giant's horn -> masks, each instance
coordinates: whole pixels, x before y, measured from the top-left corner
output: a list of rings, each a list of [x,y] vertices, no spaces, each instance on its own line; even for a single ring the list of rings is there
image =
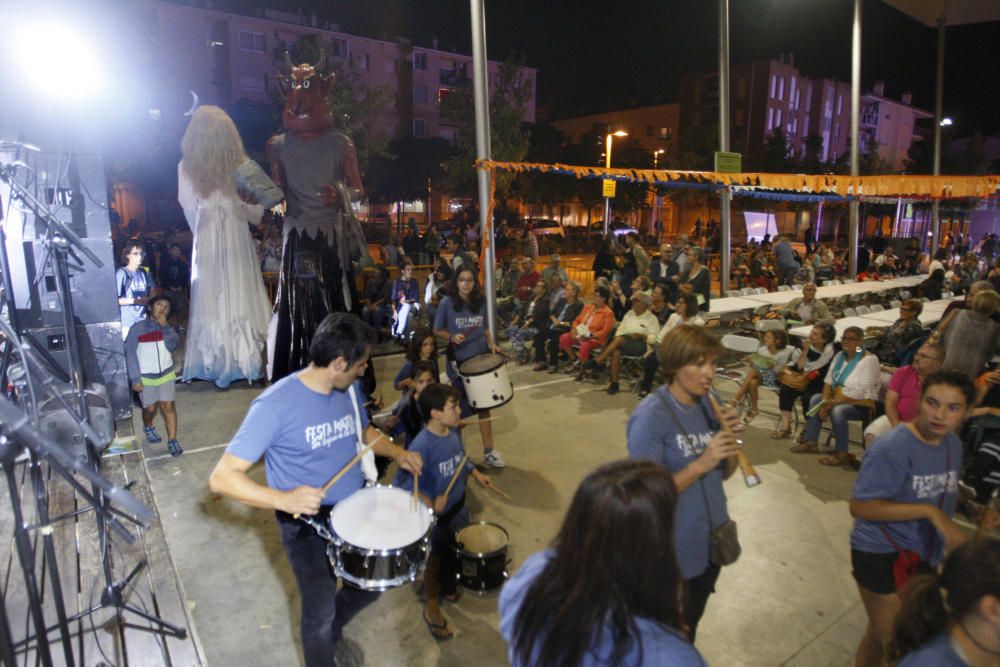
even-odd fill
[[[317,63],[313,66],[313,70],[318,73],[321,73],[324,68],[325,68],[326,58],[325,50],[321,49]]]
[[[285,51],[284,56],[285,65],[290,71],[294,68],[294,64],[292,60],[288,51]]]

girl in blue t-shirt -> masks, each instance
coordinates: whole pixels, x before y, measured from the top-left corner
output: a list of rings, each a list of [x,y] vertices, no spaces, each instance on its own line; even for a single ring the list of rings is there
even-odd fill
[[[903,601],[886,658],[901,667],[964,667],[1000,664],[1000,540],[993,538],[980,538],[964,544],[947,557],[940,574],[921,576],[912,580],[903,592]]]
[[[508,645],[508,661],[515,667],[559,667],[570,664],[579,667],[661,665],[701,667],[707,664],[690,642],[685,631],[681,599],[681,572],[674,554],[674,521],[678,492],[673,475],[661,465],[647,460],[622,460],[606,464],[587,476],[578,488],[551,548],[530,556],[502,589],[499,601],[500,631]]]
[[[463,383],[457,369],[464,361],[489,352],[499,355],[500,349],[495,343],[486,319],[486,303],[475,273],[470,268],[462,268],[453,274],[447,295],[439,304],[434,323],[434,332],[436,336],[449,342],[449,360],[454,362],[447,365],[447,373],[452,383],[462,394],[462,407],[463,417],[479,414],[479,427],[484,446],[484,464],[501,469],[506,464],[500,453],[494,449],[489,409],[474,411],[468,403]]]
[[[958,499],[958,483],[962,462],[962,444],[954,432],[961,426],[975,400],[975,387],[967,376],[952,372],[940,372],[928,376],[923,382],[918,415],[913,421],[899,425],[876,440],[866,454],[852,493],[850,511],[855,520],[850,538],[853,572],[868,618],[867,628],[858,648],[855,666],[881,665],[899,607],[898,589],[909,575],[903,573],[930,572],[941,561],[942,553],[953,550],[965,541],[966,535],[952,519]],[[903,567],[908,560],[913,562],[909,568]]]
[[[436,338],[432,332],[426,329],[416,329],[408,345],[404,362],[393,381],[393,387],[405,393],[411,384],[411,372],[414,364],[419,361],[427,361],[433,364],[435,371],[434,382],[439,381],[438,355]]]

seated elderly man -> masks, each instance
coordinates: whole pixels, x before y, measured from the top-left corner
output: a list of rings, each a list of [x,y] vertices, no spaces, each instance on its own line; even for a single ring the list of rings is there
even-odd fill
[[[541,279],[539,272],[535,270],[534,263],[530,258],[525,257],[522,261],[523,271],[516,284],[514,297],[511,301],[498,305],[497,310],[498,315],[503,322],[507,323],[515,313],[532,299],[535,284]]]
[[[795,453],[819,453],[818,438],[822,422],[830,420],[835,442],[834,454],[818,459],[821,464],[829,466],[854,466],[857,460],[848,452],[849,434],[849,420],[863,420],[871,416],[881,388],[881,371],[878,358],[863,348],[864,332],[858,327],[848,327],[844,332],[841,339],[842,350],[833,357],[824,381],[822,393],[813,396],[807,415],[808,419],[796,446],[791,451]]]
[[[793,320],[801,322],[806,325],[821,323],[833,323],[835,319],[826,304],[816,298],[817,288],[814,283],[808,283],[803,286],[802,292],[803,296],[794,299],[787,304],[781,311],[782,316],[787,320]]]
[[[557,254],[552,254],[550,258],[549,265],[541,271],[541,277],[545,282],[550,291],[553,287],[553,277],[557,277],[561,279],[559,283],[559,287],[566,284],[569,279],[567,271],[561,265],[561,257]]]
[[[915,354],[911,364],[897,369],[892,375],[889,381],[884,401],[885,414],[874,420],[864,431],[865,449],[878,437],[886,433],[899,424],[909,422],[918,415],[922,380],[928,376],[939,371],[944,360],[944,348],[938,343],[925,343]]]
[[[612,340],[596,358],[590,360],[585,366],[586,370],[597,371],[610,357],[610,383],[607,389],[609,396],[618,393],[620,389],[619,382],[622,355],[633,357],[641,357],[647,352],[647,346],[654,343],[660,327],[655,315],[650,311],[651,297],[645,292],[637,291],[632,294],[632,308],[625,315]]]

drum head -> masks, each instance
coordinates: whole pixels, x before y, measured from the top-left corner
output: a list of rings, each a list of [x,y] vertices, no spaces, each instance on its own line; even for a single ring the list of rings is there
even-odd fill
[[[378,550],[401,548],[419,541],[427,532],[432,522],[432,511],[420,501],[414,511],[412,493],[399,489],[382,486],[376,486],[360,490],[335,505],[330,515],[331,528],[339,538],[358,548]]]
[[[482,374],[493,370],[505,364],[507,360],[502,355],[489,353],[476,356],[461,363],[459,367],[460,374],[471,376]]]
[[[482,555],[494,553],[507,547],[509,543],[509,536],[503,528],[495,524],[483,522],[467,526],[456,532],[456,541],[461,545],[465,553]]]

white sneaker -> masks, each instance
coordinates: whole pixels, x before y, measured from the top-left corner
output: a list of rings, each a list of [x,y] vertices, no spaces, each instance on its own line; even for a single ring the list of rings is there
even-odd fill
[[[502,456],[496,449],[485,452],[484,463],[489,466],[496,468],[504,468],[506,464]]]

